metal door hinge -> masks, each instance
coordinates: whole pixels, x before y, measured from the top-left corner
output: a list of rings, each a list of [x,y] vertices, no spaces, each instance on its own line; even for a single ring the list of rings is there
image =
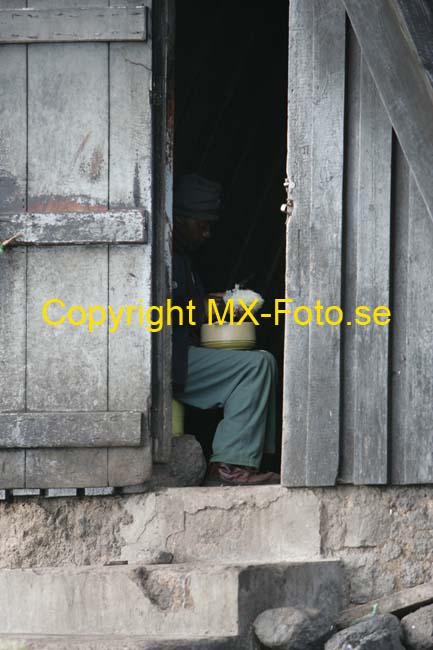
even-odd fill
[[[291,178],[287,177],[284,182],[284,188],[285,186],[287,196],[286,203],[283,203],[280,208],[281,212],[285,213],[289,219],[292,215],[294,206],[294,202],[292,196],[292,191],[295,187],[295,183]]]
[[[164,97],[164,83],[162,78],[155,78],[153,81],[152,87],[149,93],[149,97],[150,105],[158,107],[158,106],[162,106]]]

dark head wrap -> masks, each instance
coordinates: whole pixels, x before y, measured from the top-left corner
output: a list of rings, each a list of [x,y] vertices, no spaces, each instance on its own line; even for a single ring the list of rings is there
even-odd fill
[[[204,220],[214,220],[218,219],[219,215],[222,188],[220,184],[202,177],[196,174],[181,175],[176,181],[174,188],[174,211],[175,215],[189,217]]]

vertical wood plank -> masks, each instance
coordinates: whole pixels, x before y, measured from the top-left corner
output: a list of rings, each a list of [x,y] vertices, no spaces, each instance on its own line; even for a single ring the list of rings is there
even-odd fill
[[[312,90],[313,84],[312,67],[314,3],[301,0],[291,0],[289,15],[288,133],[287,176],[293,183],[293,194],[294,206],[293,213],[287,225],[286,266],[286,296],[301,304],[307,304],[309,296],[309,259],[310,255],[309,222],[311,202],[312,109]],[[288,316],[285,322],[285,344],[283,406],[282,477],[282,484],[290,486],[305,485],[306,479],[307,415],[306,410],[306,399],[308,391],[309,328],[298,327]]]
[[[319,298],[325,307],[341,304],[341,260],[343,189],[345,62],[345,43],[346,15],[341,0],[316,0],[314,4],[314,45],[312,61],[314,70],[313,99],[312,199],[310,217],[310,282],[309,305],[313,306]],[[307,473],[307,485],[333,485],[336,479],[339,461],[340,397],[340,327],[312,325],[310,327],[308,404]]]
[[[359,184],[360,112],[361,77],[361,50],[355,35],[349,23],[347,52],[346,123],[345,184],[345,194],[344,198],[345,212],[343,251],[343,309],[345,314],[354,314],[356,305],[357,236]],[[344,482],[353,482],[355,423],[355,397],[356,389],[355,328],[344,326],[342,330],[342,359],[343,363],[341,452],[339,479]]]
[[[107,306],[107,289],[108,283],[107,252],[105,246],[79,247],[69,246],[32,248],[28,254],[27,379],[27,406],[29,411],[105,411],[107,404],[107,324],[94,328],[94,332],[89,332],[87,322],[81,326],[73,326],[66,318],[63,324],[53,327],[43,322],[42,309],[45,301],[54,298],[62,300],[66,307],[55,304],[48,309],[48,316],[55,321],[66,315],[70,307],[78,304],[86,309],[91,305]],[[76,310],[72,316],[79,323],[80,315]]]
[[[152,142],[149,92],[151,85],[151,47],[147,44],[110,44],[110,206],[126,208],[135,207],[151,211]],[[150,406],[151,366],[151,333],[138,324],[138,314],[137,309],[129,327],[124,327],[121,332],[109,333],[109,410],[136,409],[146,413]],[[123,304],[136,305],[144,311],[151,305],[151,280],[152,268],[151,245],[141,246],[110,246],[109,300],[111,305],[117,309]],[[152,224],[150,218],[150,240]],[[125,382],[125,376],[130,378]]]
[[[0,49],[0,210],[11,212],[26,210],[26,91],[26,46],[14,45],[2,45]]]
[[[404,341],[401,335],[398,343],[404,346],[395,350],[395,360],[405,360],[394,368],[400,375],[394,395],[395,410],[405,408],[407,412],[397,415],[397,425],[393,456],[393,481],[400,484],[425,483],[433,483],[433,427],[431,417],[431,405],[433,401],[433,321],[429,316],[433,309],[431,290],[433,279],[433,259],[431,253],[433,245],[433,225],[412,173],[409,182],[409,209],[407,259],[406,308],[404,315],[406,322],[402,324],[405,331]],[[403,397],[400,405],[398,400],[402,391]],[[397,454],[398,449],[401,453],[400,458]]]
[[[111,43],[110,49],[110,208],[120,208],[128,207],[144,208],[151,213],[152,138],[150,96],[152,77],[151,43]]]
[[[394,207],[393,214],[394,232],[393,287],[392,348],[392,381],[391,385],[392,397],[392,416],[391,479],[393,484],[405,484],[405,445],[410,404],[407,376],[408,356],[408,333],[411,326],[411,315],[409,311],[408,290],[409,266],[409,196],[410,170],[398,140],[395,138],[393,183],[394,193]]]
[[[122,305],[136,306],[135,310],[130,312],[130,323],[128,327],[126,309],[122,322],[117,331],[109,333],[108,410],[137,410],[147,414],[150,409],[151,387],[151,334],[146,328],[145,310],[151,303],[151,264],[150,247],[145,245],[131,246],[110,246],[109,283],[109,303],[117,315]],[[143,313],[143,325],[139,325],[139,308]]]
[[[36,44],[29,47],[29,208],[34,211],[51,211],[55,212],[87,210],[106,210],[108,202],[108,45],[104,43],[71,44]],[[35,8],[54,6],[58,7],[58,3],[47,3],[40,0]],[[106,6],[106,2],[99,3]]]
[[[371,310],[380,305],[389,306],[391,183],[392,127],[364,58],[361,67],[360,153],[358,199],[356,276],[356,305],[366,305]],[[388,408],[388,326],[379,326],[372,322],[365,327],[352,323],[355,330],[355,413],[354,482],[360,484],[387,483]]]
[[[109,187],[110,207],[115,208],[133,207],[144,209],[152,216],[152,128],[150,98],[152,79],[152,48],[150,43],[111,43],[109,47],[110,75],[110,154]],[[145,327],[146,323],[139,325],[138,309],[131,315],[131,325],[109,335],[108,409],[112,410],[133,409],[143,412],[143,447],[134,450],[110,449],[108,460],[109,485],[119,486],[140,483],[150,477],[152,465],[152,450],[149,444],[152,374],[152,335]],[[142,246],[109,246],[109,302],[117,309],[123,304],[135,305],[145,312],[152,303],[152,249],[151,244]],[[152,242],[152,219],[149,219],[149,242]]]
[[[27,145],[26,102],[27,95],[26,84],[26,47],[17,45],[0,46],[0,211],[12,212],[26,210],[26,149]],[[0,257],[0,411],[25,410],[25,339],[26,253],[24,249],[13,249]],[[23,8],[23,0],[5,0],[2,6],[6,9]]]
[[[26,250],[22,248],[17,248],[6,251],[0,258],[0,411],[23,411],[25,407],[26,330]],[[1,431],[0,433],[0,447],[1,445]]]

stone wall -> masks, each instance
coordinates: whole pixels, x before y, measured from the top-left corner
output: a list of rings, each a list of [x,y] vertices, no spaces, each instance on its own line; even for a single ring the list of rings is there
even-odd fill
[[[321,534],[322,552],[325,557],[340,557],[346,566],[349,583],[350,601],[358,604],[389,594],[393,591],[415,586],[433,579],[433,487],[378,488],[345,486],[334,489],[315,491],[321,502]]]
[[[6,568],[102,564],[115,561],[158,561],[161,552],[172,554],[174,562],[202,561],[215,562],[255,561],[268,562],[296,560],[321,556],[330,559],[340,558],[345,564],[351,602],[358,604],[432,579],[433,563],[433,487],[375,488],[343,486],[329,489],[286,489],[275,486],[264,488],[192,488],[118,497],[97,497],[50,499],[22,497],[0,504],[0,568]]]

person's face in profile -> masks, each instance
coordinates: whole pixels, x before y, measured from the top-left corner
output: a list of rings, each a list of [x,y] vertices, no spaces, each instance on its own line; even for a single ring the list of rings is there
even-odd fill
[[[211,222],[205,219],[186,217],[175,217],[175,236],[188,250],[195,251],[206,241],[211,237]]]

